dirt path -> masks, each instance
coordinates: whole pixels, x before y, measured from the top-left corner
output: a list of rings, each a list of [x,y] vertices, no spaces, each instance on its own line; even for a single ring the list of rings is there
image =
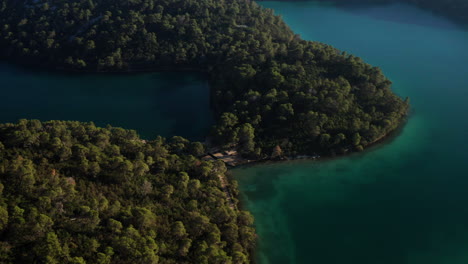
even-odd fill
[[[230,208],[234,210],[238,210],[237,207],[234,202],[232,193],[229,191],[228,186],[229,185],[227,180],[224,175],[218,174],[218,177],[220,181],[221,185],[222,188],[226,195],[228,203]]]

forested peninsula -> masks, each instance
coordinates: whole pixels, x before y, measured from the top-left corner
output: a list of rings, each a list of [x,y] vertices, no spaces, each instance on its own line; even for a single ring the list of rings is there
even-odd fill
[[[208,72],[211,88],[211,101],[217,123],[210,136],[211,144],[226,149],[236,148],[245,156],[256,159],[267,158],[274,152],[287,156],[342,153],[362,149],[385,136],[399,125],[407,112],[408,102],[395,95],[390,89],[391,83],[377,67],[370,66],[357,57],[343,53],[329,45],[305,40],[292,32],[279,16],[249,0],[210,1],[180,0],[88,0],[79,1],[37,0],[18,1],[0,0],[0,50],[2,57],[16,62],[77,71],[120,71],[182,69]]]
[[[37,120],[21,120],[18,124],[0,124],[0,263],[103,264],[136,263],[148,264],[165,263],[249,263],[256,237],[252,225],[253,219],[249,212],[238,211],[235,197],[227,197],[226,192],[237,194],[237,185],[222,186],[218,177],[225,177],[226,167],[222,161],[210,162],[200,160],[196,157],[203,149],[202,143],[192,143],[180,137],[168,139],[158,138],[147,142],[140,139],[134,131],[111,127],[99,128],[91,123],[52,121],[42,123]]]

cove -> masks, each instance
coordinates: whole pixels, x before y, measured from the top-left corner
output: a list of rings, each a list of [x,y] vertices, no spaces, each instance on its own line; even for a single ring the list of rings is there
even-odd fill
[[[393,82],[393,88],[397,93],[411,98],[412,112],[407,124],[395,139],[362,153],[327,161],[296,161],[239,168],[232,171],[240,186],[244,208],[254,213],[259,238],[257,258],[259,264],[293,263],[336,264],[348,263],[355,264],[468,264],[468,175],[466,165],[468,161],[468,123],[466,116],[468,109],[468,52],[468,33],[447,20],[410,6],[398,5],[342,7],[314,2],[260,2],[263,6],[274,9],[276,13],[282,15],[288,25],[305,39],[320,41],[362,58],[367,62],[380,67]]]
[[[0,67],[0,90],[2,101],[0,105],[0,123],[15,122],[19,119],[38,119],[42,121],[53,120],[72,120],[88,122],[92,121],[99,126],[104,126],[108,125],[136,130],[143,138],[153,139],[158,135],[169,137],[175,135],[183,136],[189,139],[203,141],[213,121],[209,103],[209,88],[207,80],[200,74],[181,72],[119,74],[71,74],[41,71],[33,71],[2,63]]]

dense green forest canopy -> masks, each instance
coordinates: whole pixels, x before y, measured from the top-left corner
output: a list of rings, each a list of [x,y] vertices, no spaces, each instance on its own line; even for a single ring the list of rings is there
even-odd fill
[[[279,16],[249,0],[0,0],[0,57],[14,62],[74,71],[193,70],[207,72],[211,86],[211,100],[217,123],[210,136],[211,144],[227,149],[237,148],[243,155],[261,159],[274,156],[322,153],[330,154],[362,149],[385,136],[399,125],[407,112],[408,104],[390,90],[391,83],[379,69],[325,44],[304,40],[290,30]],[[0,124],[0,263],[248,263],[255,239],[251,214],[237,210],[237,188],[235,182],[226,187],[219,177],[224,177],[227,167],[221,162],[200,161],[197,157],[205,152],[204,145],[176,137],[167,140],[159,137],[149,142],[139,139],[136,132],[117,128],[99,128],[90,123],[56,121],[46,122],[21,120],[18,124]]]
[[[24,1],[0,0],[0,52],[3,57],[14,61],[77,71],[122,71],[170,69],[188,69],[208,72],[212,89],[212,105],[218,123],[211,134],[212,143],[223,148],[237,148],[245,155],[261,158],[270,156],[273,150],[279,148],[282,155],[291,155],[321,153],[340,153],[360,149],[378,140],[398,126],[407,111],[407,103],[391,92],[391,83],[378,68],[370,66],[357,57],[343,53],[328,45],[303,40],[291,31],[279,16],[249,0],[71,0],[28,0]]]
[[[226,168],[222,162],[201,161],[195,157],[204,151],[202,143],[193,143],[179,137],[168,139],[159,138],[147,142],[140,139],[135,132],[118,128],[99,128],[90,123],[55,121],[46,122],[21,120],[18,124],[0,124],[0,263],[47,263],[100,264],[139,263],[144,264],[167,263],[248,263],[254,245],[255,235],[252,225],[253,219],[249,213],[237,210],[237,201],[234,196],[227,200],[226,191],[217,178],[225,174]],[[237,188],[235,182],[229,186],[235,197]]]

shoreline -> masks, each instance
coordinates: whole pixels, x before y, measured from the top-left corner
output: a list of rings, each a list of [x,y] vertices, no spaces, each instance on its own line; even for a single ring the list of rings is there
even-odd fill
[[[41,72],[48,72],[53,71],[59,74],[127,74],[129,75],[143,73],[173,72],[189,72],[201,74],[208,74],[210,71],[205,67],[201,65],[199,68],[191,67],[181,65],[180,67],[172,66],[160,66],[135,68],[135,65],[129,65],[129,67],[124,69],[105,70],[91,69],[72,69],[64,67],[55,66],[45,63],[26,63],[22,61],[16,61],[8,57],[2,56],[0,58],[0,63],[13,66],[19,69],[28,71]]]
[[[273,159],[269,158],[254,160],[250,160],[240,157],[240,155],[227,155],[223,158],[233,158],[235,162],[226,162],[221,158],[214,158],[210,151],[204,154],[213,157],[213,160],[223,160],[223,161],[228,169],[234,169],[242,167],[273,163],[296,161],[302,160],[313,161],[326,161],[367,151],[372,148],[392,138],[403,128],[407,121],[409,114],[407,113],[402,119],[399,125],[394,129],[388,132],[364,147],[363,151],[350,151],[340,154],[332,154],[309,155],[287,156],[280,158]],[[171,66],[163,67],[158,67],[135,69],[130,69],[131,65],[127,70],[120,69],[120,70],[103,71],[95,70],[72,70],[60,67],[53,67],[47,64],[24,63],[11,61],[3,55],[0,59],[0,63],[2,63],[16,67],[21,70],[45,72],[49,70],[55,71],[60,74],[130,74],[149,73],[172,72],[189,72],[203,75],[210,74],[208,69],[188,67],[175,67]],[[209,83],[209,77],[207,76],[207,80]]]
[[[230,182],[236,178],[231,174],[232,169],[236,169],[251,166],[256,166],[264,164],[270,164],[283,162],[300,161],[305,161],[309,162],[314,161],[327,161],[369,151],[378,146],[382,146],[385,142],[389,142],[393,140],[400,134],[408,119],[408,114],[403,116],[398,125],[386,133],[384,133],[374,141],[366,145],[362,151],[351,151],[341,154],[333,154],[317,156],[304,156],[300,155],[295,157],[286,157],[278,159],[269,158],[256,160],[245,160],[240,157],[241,161],[247,161],[245,162],[241,162],[233,166],[225,163],[228,170],[225,177]],[[26,64],[20,63],[20,66],[29,70],[35,68],[39,68],[44,67],[43,71],[46,72],[50,69],[66,74],[78,74],[82,73],[93,74],[131,74],[146,73],[169,72],[191,72],[210,75],[210,67],[203,67],[201,64],[199,68],[194,67],[172,66],[166,66],[152,67],[149,65],[141,67],[128,65],[126,69],[107,70],[101,71],[96,68],[95,70],[71,70],[64,67],[54,67],[50,65],[38,63]],[[254,257],[258,254],[257,245],[251,251],[249,257],[252,263],[256,263],[258,259]],[[238,201],[238,210],[244,210],[245,206],[240,198],[241,194],[232,196]],[[254,229],[257,240],[256,243],[258,243],[258,233]],[[229,204],[231,197],[227,196],[227,201]],[[220,179],[221,186],[223,186],[223,181]],[[210,84],[210,98],[212,89]],[[8,60],[2,59],[9,63],[11,62]],[[240,192],[240,188],[235,188],[239,190],[236,190]]]
[[[294,158],[279,160],[266,159],[264,160],[257,160],[252,162],[240,164],[236,166],[226,166],[228,169],[225,175],[225,177],[228,181],[230,185],[232,181],[237,181],[235,176],[232,170],[249,168],[255,166],[270,165],[283,163],[302,162],[327,162],[350,156],[357,155],[370,152],[393,142],[402,132],[408,121],[411,116],[410,110],[402,121],[397,127],[375,141],[369,144],[361,151],[355,151],[337,155],[325,155],[318,158]],[[260,239],[258,234],[256,231],[256,243],[254,248],[251,253],[251,263],[255,264],[258,263],[258,250]],[[241,196],[241,191],[239,187],[239,195],[234,196],[237,201],[237,206],[238,210],[247,210],[245,203]],[[256,223],[254,220],[254,227],[256,227]]]
[[[407,122],[408,114],[408,108],[406,115],[403,115],[398,125],[393,129],[382,135],[372,142],[366,145],[362,151],[351,151],[341,154],[320,154],[320,156],[315,156],[300,155],[293,157],[273,158],[269,158],[254,160],[248,160],[236,155],[234,158],[235,165],[225,163],[228,170],[225,177],[229,185],[235,180],[231,170],[235,169],[268,164],[279,164],[283,162],[295,162],[300,161],[309,162],[313,161],[322,162],[329,161],[347,156],[355,155],[361,152],[372,150],[374,146],[379,146],[383,143],[396,137]],[[79,74],[83,73],[90,74],[130,74],[147,73],[170,72],[190,72],[204,74],[214,73],[205,67],[196,68],[192,67],[183,67],[183,64],[179,67],[170,66],[162,67],[136,67],[132,68],[131,64],[127,69],[109,70],[105,71],[93,70],[71,70],[64,67],[54,67],[50,65],[37,63],[12,62],[11,60],[3,59],[2,61],[12,65],[18,66],[18,68],[30,71],[37,70],[44,72],[51,70],[64,74]],[[245,210],[247,209],[241,198],[240,189],[236,188],[239,194],[235,195],[229,190],[229,186],[223,183],[223,179],[219,178],[221,189],[226,195],[226,203],[234,210]],[[256,263],[255,257],[258,251],[256,246],[250,253],[250,259],[252,263]],[[232,202],[232,197],[238,201],[236,208]],[[259,240],[257,231],[255,233],[257,244]],[[211,109],[215,114],[215,110],[211,105]],[[210,96],[212,89],[210,84]]]
[[[322,162],[331,161],[337,159],[346,157],[356,155],[360,153],[365,153],[389,143],[397,138],[401,133],[407,123],[411,113],[408,113],[399,125],[394,129],[390,131],[373,142],[369,143],[362,151],[351,151],[343,154],[327,155],[326,154],[311,156],[303,155],[299,155],[295,157],[285,157],[282,159],[273,159],[269,158],[265,159],[254,160],[237,164],[233,166],[225,163],[228,170],[233,170],[241,168],[245,168],[260,165],[268,165],[280,163],[293,162],[302,161],[309,162],[313,161]]]

